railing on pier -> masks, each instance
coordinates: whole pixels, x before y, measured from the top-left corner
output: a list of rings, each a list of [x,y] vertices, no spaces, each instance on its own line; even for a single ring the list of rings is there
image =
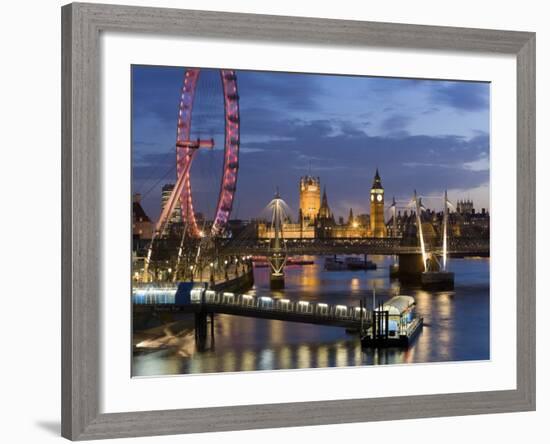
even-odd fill
[[[261,318],[286,321],[338,326],[352,329],[367,328],[371,321],[371,313],[364,307],[306,301],[292,301],[288,299],[280,299],[267,296],[254,296],[246,294],[237,294],[226,292],[218,292],[201,288],[191,289],[190,302],[182,307],[184,311],[219,313]]]
[[[132,301],[134,305],[157,305],[174,304],[177,288],[175,284],[169,285],[142,285],[134,284],[132,295]]]

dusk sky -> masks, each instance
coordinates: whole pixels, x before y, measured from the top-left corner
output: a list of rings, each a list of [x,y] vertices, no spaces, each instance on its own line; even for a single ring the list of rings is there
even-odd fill
[[[378,166],[386,195],[386,202],[390,204],[393,195],[404,207],[416,188],[428,208],[442,209],[442,193],[448,188],[451,201],[455,203],[457,198],[471,198],[478,210],[489,207],[489,169],[490,87],[488,83],[298,74],[249,71],[237,71],[241,113],[241,138],[240,165],[236,197],[231,218],[256,218],[272,197],[277,187],[296,218],[299,205],[298,181],[300,177],[309,173],[320,177],[322,185],[326,186],[329,204],[335,215],[347,217],[350,207],[358,214],[369,212],[369,193],[375,171]],[[161,185],[175,182],[175,144],[178,104],[185,68],[134,66],[132,70],[132,122],[133,192],[142,192],[145,211],[154,219],[159,216]],[[212,217],[219,190],[223,155],[223,99],[218,71],[201,70],[193,116],[194,137],[215,138],[215,150],[201,152],[191,170],[191,179],[196,209]]]

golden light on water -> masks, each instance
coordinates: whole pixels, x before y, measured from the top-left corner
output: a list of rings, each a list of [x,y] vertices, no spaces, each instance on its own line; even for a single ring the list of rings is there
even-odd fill
[[[283,343],[285,337],[285,333],[284,322],[280,321],[272,321],[274,322],[270,322],[270,329],[271,341],[278,344],[279,343]]]
[[[324,367],[328,367],[329,365],[329,358],[328,347],[324,345],[318,348],[317,355],[317,367],[321,368]]]
[[[236,357],[236,353],[233,351],[226,351],[228,352],[224,353],[222,359],[223,371],[228,372],[232,372],[237,370],[236,363],[237,362]]]
[[[243,352],[241,360],[241,370],[244,371],[251,371],[255,370],[255,353],[249,350],[247,350]]]
[[[445,318],[451,318],[453,313],[452,314],[453,306],[451,301],[452,293],[448,292],[439,293],[433,297],[437,298],[437,307],[439,311],[441,316]]]
[[[448,359],[450,355],[450,348],[453,341],[453,329],[448,325],[454,322],[454,317],[452,300],[453,294],[449,292],[445,292],[434,295],[436,299],[436,308],[438,312],[438,318],[440,319],[440,323],[446,324],[448,328],[439,329],[437,340],[440,352],[445,359]]]
[[[311,366],[311,351],[309,347],[309,346],[304,344],[304,345],[299,346],[297,352],[297,367],[300,368],[310,368]]]
[[[316,267],[307,266],[303,267],[299,276],[299,283],[301,287],[305,288],[309,288],[314,290],[320,288],[320,278]]]
[[[341,367],[347,366],[348,364],[348,350],[343,346],[339,346],[336,352],[336,366]]]
[[[292,357],[292,353],[290,348],[289,346],[285,346],[280,349],[279,356],[279,364],[280,368],[291,368]]]
[[[360,343],[356,344],[353,350],[354,360],[354,365],[358,365],[356,366],[362,365],[363,358],[362,353],[362,351]]]

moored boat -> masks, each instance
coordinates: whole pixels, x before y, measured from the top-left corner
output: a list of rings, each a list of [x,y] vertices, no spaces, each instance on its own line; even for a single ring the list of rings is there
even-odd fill
[[[365,260],[355,256],[345,257],[345,263],[348,269],[353,270],[374,270],[378,268],[375,262],[369,260]]]
[[[333,257],[329,257],[325,258],[324,266],[325,270],[330,271],[336,271],[347,270],[348,268],[345,262],[335,256]]]

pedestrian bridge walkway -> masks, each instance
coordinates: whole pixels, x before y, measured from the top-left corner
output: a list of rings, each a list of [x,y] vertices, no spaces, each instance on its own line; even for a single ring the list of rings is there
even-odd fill
[[[371,320],[371,314],[365,307],[307,301],[302,300],[294,301],[282,298],[274,298],[267,296],[254,296],[246,294],[239,294],[194,288],[189,292],[189,300],[179,306],[182,311],[197,313],[217,313],[258,318],[341,327],[352,330],[358,330],[362,327],[369,328]]]

